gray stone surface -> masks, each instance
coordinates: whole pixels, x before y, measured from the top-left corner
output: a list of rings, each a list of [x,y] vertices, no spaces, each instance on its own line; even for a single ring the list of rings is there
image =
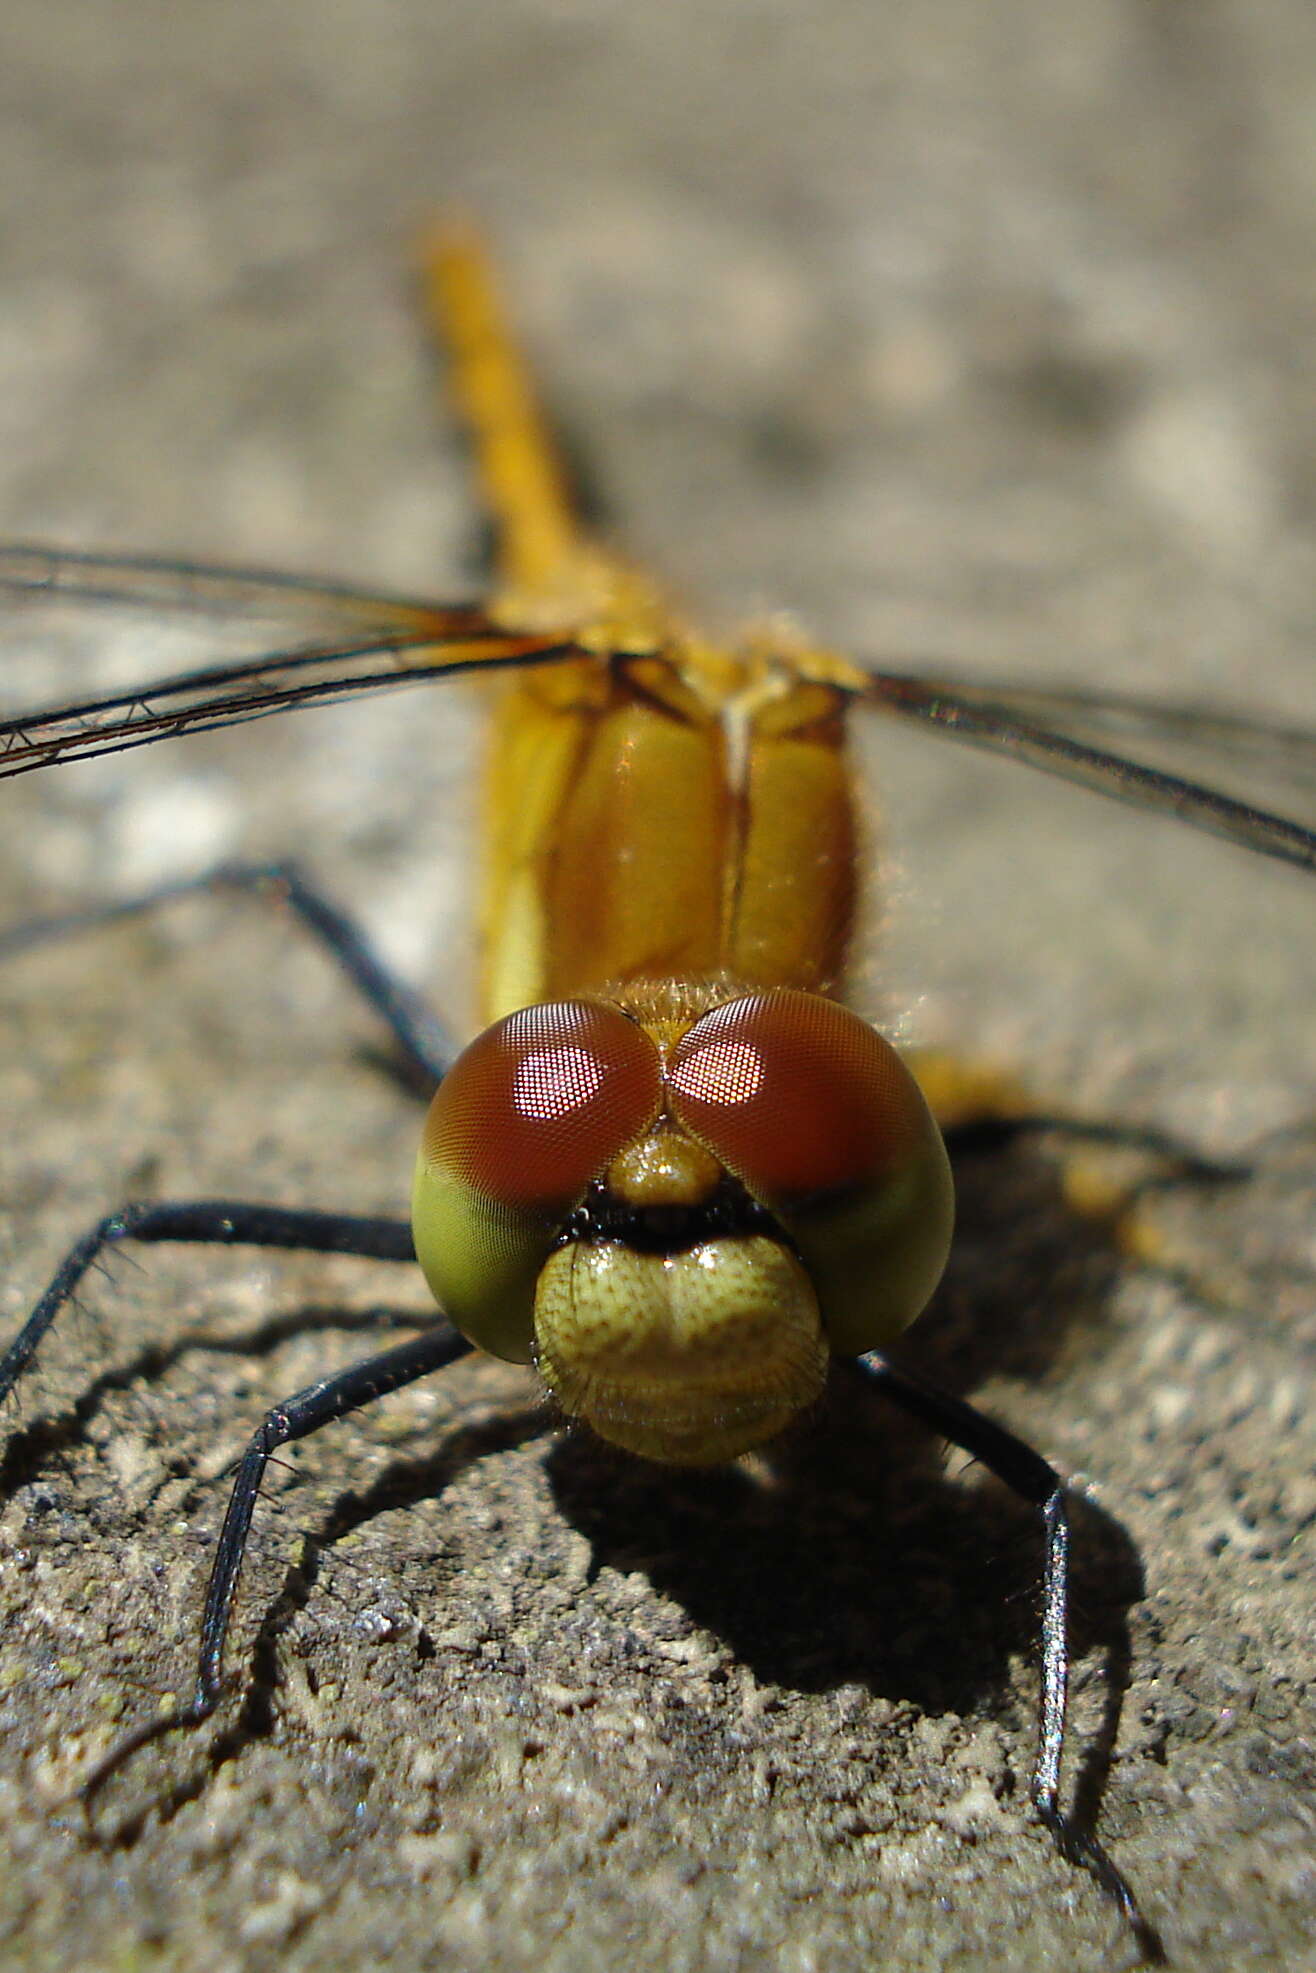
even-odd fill
[[[721,621],[780,606],[861,654],[1311,713],[1316,18],[1304,0],[1169,8],[1118,0],[821,7],[227,3],[169,13],[138,0],[9,1],[0,26],[0,528],[8,534],[268,562],[447,596],[470,591],[474,533],[459,449],[438,417],[404,274],[416,222],[455,201],[486,216],[556,401],[634,543]],[[97,1753],[189,1680],[199,1599],[231,1463],[265,1404],[373,1345],[372,1311],[422,1309],[416,1284],[353,1265],[158,1250],[92,1284],[8,1417],[0,1536],[0,1955],[7,1967],[584,1969],[1116,1966],[1128,1951],[1109,1908],[1058,1862],[1028,1816],[1036,1549],[1026,1517],[977,1475],[841,1385],[825,1422],[773,1464],[673,1480],[556,1439],[518,1372],[472,1364],[323,1434],[287,1458],[259,1517],[231,1662],[259,1694],[247,1717],[145,1756],[104,1799],[94,1840],[70,1796]],[[1267,1139],[1246,1184],[1171,1189],[1154,1206],[1172,1268],[1132,1267],[1059,1200],[1053,1159],[966,1165],[962,1243],[918,1355],[1052,1455],[1079,1483],[1078,1743],[1123,1696],[1101,1825],[1185,1968],[1295,1967],[1312,1962],[1310,1343],[1313,1060],[1311,888],[1282,870],[996,765],[888,734],[876,742],[893,906],[862,991],[905,1030],[1004,1062],[1066,1109],[1171,1128],[1222,1154]],[[318,961],[257,910],[208,901],[0,968],[0,1313],[15,1325],[73,1232],[125,1195],[235,1195],[393,1211],[406,1195],[413,1113],[368,1059],[373,1030]],[[0,857],[3,921],[249,849],[298,849],[462,1019],[456,897],[469,860],[460,795],[471,739],[448,705],[415,699],[316,715],[4,788]],[[157,625],[6,617],[3,693],[31,705],[106,675],[153,676],[198,654]]]

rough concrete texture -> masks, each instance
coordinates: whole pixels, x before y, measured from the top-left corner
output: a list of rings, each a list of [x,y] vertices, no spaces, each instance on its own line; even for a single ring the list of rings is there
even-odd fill
[[[0,527],[8,534],[271,563],[450,597],[471,591],[475,536],[460,450],[438,417],[404,272],[414,225],[437,202],[485,214],[560,411],[634,544],[720,621],[779,606],[863,655],[1311,714],[1316,15],[1305,0],[1161,6],[1130,0],[628,7],[353,0],[162,10],[138,0],[9,1],[0,24]],[[200,1596],[232,1461],[264,1408],[425,1305],[416,1281],[351,1264],[158,1249],[93,1282],[6,1416],[0,1536],[0,1954],[6,1967],[592,1969],[1115,1968],[1130,1956],[1113,1911],[1057,1858],[1028,1815],[1037,1544],[1026,1512],[839,1378],[824,1422],[771,1462],[674,1479],[555,1436],[520,1372],[472,1363],[318,1436],[278,1466],[258,1518],[231,1661],[250,1697],[207,1730],[140,1757],[84,1823],[72,1793],[100,1751],[189,1682]],[[1294,874],[1006,767],[890,733],[877,741],[894,906],[861,985],[866,1006],[1019,1071],[1051,1104],[1255,1156],[1246,1180],[1165,1187],[1149,1203],[1167,1264],[1133,1266],[1061,1200],[1057,1146],[963,1162],[962,1242],[916,1358],[1053,1456],[1078,1489],[1075,1781],[1185,1969],[1312,1963],[1311,1638],[1312,890]],[[370,1058],[374,1029],[318,958],[258,908],[213,900],[0,968],[0,1307],[14,1326],[72,1235],[123,1196],[229,1195],[395,1211],[407,1191],[414,1112]],[[4,788],[3,920],[144,883],[236,849],[299,851],[457,1015],[468,728],[425,697],[314,715]],[[34,705],[108,675],[157,676],[206,650],[139,622],[6,611],[4,693]],[[1294,759],[1272,751],[1253,767],[1281,795]]]

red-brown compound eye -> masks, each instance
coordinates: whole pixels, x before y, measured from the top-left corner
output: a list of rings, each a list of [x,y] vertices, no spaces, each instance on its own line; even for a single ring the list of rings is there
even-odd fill
[[[710,1011],[691,1027],[673,1053],[667,1078],[679,1120],[752,1190],[769,1201],[798,1199],[864,1184],[900,1165],[924,1132],[926,1112],[915,1083],[895,1050],[866,1023],[838,1003],[801,991],[781,989],[745,997]]]
[[[652,1123],[662,1101],[659,1051],[646,1033],[613,1005],[581,1001],[531,1006],[493,1025],[465,1050],[441,1083],[427,1118],[413,1183],[412,1225],[417,1256],[436,1299],[454,1323],[479,1347],[511,1361],[529,1361],[533,1353],[533,1309],[537,1278],[568,1214],[615,1156]]]
[[[421,1157],[449,1172],[483,1198],[513,1209],[573,1204],[609,1161],[654,1119],[661,1099],[661,1068],[657,1050],[645,1031],[613,1006],[581,1001],[530,1006],[491,1026],[464,1051],[443,1081],[427,1120]]]
[[[707,1013],[681,1038],[668,1067],[669,1102],[681,1124],[770,1208],[808,1271],[831,1348],[844,1355],[882,1346],[917,1316],[934,1290],[945,1263],[953,1223],[953,1195],[949,1165],[939,1131],[912,1073],[891,1046],[858,1017],[834,1002],[797,990],[779,989],[739,999]]]

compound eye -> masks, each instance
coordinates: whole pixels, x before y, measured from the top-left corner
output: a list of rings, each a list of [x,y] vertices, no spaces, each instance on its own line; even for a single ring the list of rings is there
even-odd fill
[[[613,1005],[580,1001],[530,1006],[493,1025],[463,1052],[442,1082],[427,1116],[413,1187],[413,1233],[419,1260],[436,1299],[462,1331],[488,1352],[523,1362],[531,1358],[534,1282],[565,1218],[614,1157],[649,1126],[661,1104],[661,1062],[656,1048],[644,1030]]]
[[[537,1005],[518,1011],[486,1030],[459,1056],[434,1098],[424,1132],[423,1156],[451,1171],[481,1196],[509,1207],[571,1206],[614,1156],[644,1130],[658,1112],[662,1070],[656,1048],[642,1028],[611,1005],[580,1001]]]
[[[809,1269],[832,1349],[856,1352],[882,1344],[920,1313],[944,1268],[954,1211],[949,1166],[939,1132],[914,1077],[895,1050],[865,1022],[838,1003],[797,990],[780,989],[744,997],[712,1010],[692,1025],[673,1051],[667,1074],[671,1105],[681,1124],[772,1210]]]
[[[745,997],[712,1010],[689,1029],[675,1049],[668,1075],[679,1119],[757,1194],[775,1203],[852,1187],[900,1165],[912,1141],[921,1134],[925,1112],[922,1097],[898,1054],[873,1028],[840,1004],[806,992],[783,989]]]

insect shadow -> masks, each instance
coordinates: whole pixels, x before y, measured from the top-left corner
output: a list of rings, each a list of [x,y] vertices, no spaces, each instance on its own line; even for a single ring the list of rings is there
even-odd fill
[[[548,1454],[548,1470],[561,1511],[591,1543],[595,1568],[638,1571],[725,1645],[759,1682],[811,1694],[850,1686],[933,1715],[990,1713],[1005,1687],[1010,1659],[1035,1649],[1040,1562],[1034,1515],[999,1483],[968,1487],[945,1470],[941,1440],[896,1411],[841,1362],[818,1412],[771,1447],[761,1465],[672,1473],[627,1460],[580,1434],[559,1439]],[[1065,1200],[1060,1170],[1038,1145],[1017,1141],[1003,1151],[957,1158],[962,1257],[898,1354],[898,1360],[964,1397],[994,1374],[1037,1381],[1073,1347],[1096,1349],[1123,1261],[1108,1229],[1079,1216]],[[1141,1559],[1127,1530],[1105,1510],[1077,1495],[1074,1506],[1071,1650],[1075,1661],[1096,1650],[1104,1659],[1104,1716],[1075,1740],[1077,1813],[1085,1826],[1095,1821],[1129,1675],[1128,1611],[1145,1594]],[[1033,1732],[1031,1702],[1020,1731]]]

